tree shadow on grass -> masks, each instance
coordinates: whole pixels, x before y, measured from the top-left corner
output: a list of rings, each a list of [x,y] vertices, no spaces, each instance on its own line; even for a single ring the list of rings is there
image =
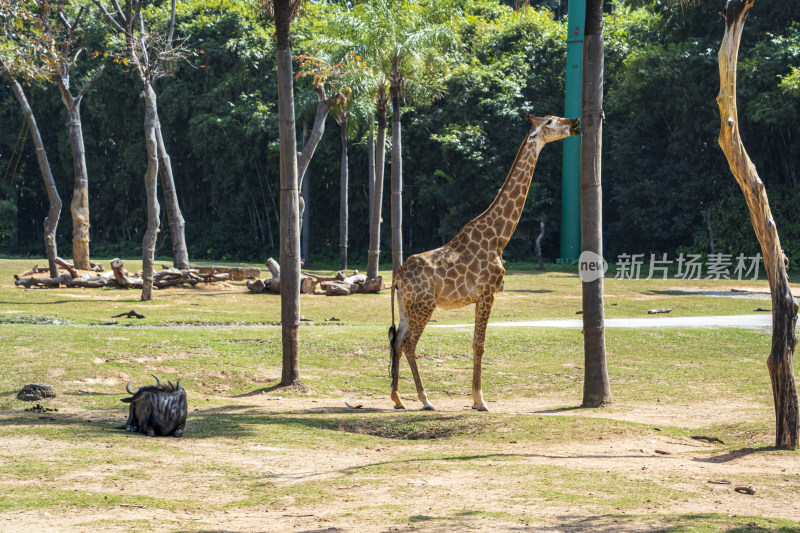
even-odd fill
[[[767,447],[757,448],[748,447],[744,448],[732,450],[725,453],[703,458],[695,458],[692,460],[699,462],[712,463],[716,464],[725,463],[754,454],[768,452],[785,451],[775,447]]]

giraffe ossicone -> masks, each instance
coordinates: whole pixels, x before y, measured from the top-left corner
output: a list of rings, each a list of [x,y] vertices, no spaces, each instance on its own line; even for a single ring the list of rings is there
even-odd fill
[[[545,144],[571,136],[580,134],[580,119],[569,119],[552,116],[540,117],[527,115],[532,127],[519,150],[508,175],[492,204],[481,214],[465,225],[453,239],[442,247],[409,257],[398,270],[393,279],[391,292],[392,325],[389,330],[391,359],[391,397],[397,409],[405,408],[399,394],[399,367],[401,356],[405,355],[412,372],[418,396],[425,410],[433,410],[422,385],[416,360],[416,345],[435,308],[453,309],[476,303],[473,355],[472,408],[483,411],[489,410],[483,398],[481,383],[481,366],[484,350],[485,332],[495,295],[500,289],[505,273],[501,256],[519,222],[529,189],[538,155]],[[394,309],[395,293],[397,297],[400,321],[396,328]]]

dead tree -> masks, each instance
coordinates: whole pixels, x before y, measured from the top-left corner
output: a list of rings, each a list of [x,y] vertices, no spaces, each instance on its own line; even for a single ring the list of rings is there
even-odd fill
[[[731,170],[744,195],[750,212],[752,225],[762,250],[772,298],[773,327],[771,350],[767,362],[772,384],[776,418],[776,447],[794,450],[798,444],[798,403],[792,365],[793,354],[797,339],[795,331],[798,308],[790,290],[787,274],[788,261],[783,252],[764,186],[742,143],[739,132],[736,99],[736,74],[738,51],[746,15],[756,0],[727,0],[724,11],[725,31],[719,54],[720,89],[717,99],[721,120],[719,143],[726,156]]]

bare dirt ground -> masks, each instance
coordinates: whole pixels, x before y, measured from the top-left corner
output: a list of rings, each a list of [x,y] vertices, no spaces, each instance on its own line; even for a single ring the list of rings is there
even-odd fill
[[[634,430],[611,439],[591,437],[565,445],[546,441],[533,450],[515,442],[513,434],[476,450],[467,442],[381,440],[381,445],[346,449],[334,446],[316,446],[312,449],[281,448],[230,439],[192,439],[190,431],[184,439],[159,439],[152,441],[166,450],[191,449],[193,456],[168,453],[154,466],[170,477],[143,484],[125,472],[131,465],[113,464],[63,474],[57,478],[21,482],[0,479],[0,493],[13,489],[48,490],[79,490],[118,491],[159,498],[167,491],[198,502],[192,509],[167,510],[142,506],[115,505],[100,509],[68,509],[55,516],[52,512],[7,512],[0,514],[0,531],[174,530],[179,531],[495,531],[662,531],[670,526],[668,515],[702,515],[706,513],[800,520],[800,458],[795,454],[744,449],[719,451],[719,445],[661,434],[656,429],[645,434]],[[556,499],[517,496],[520,477],[506,474],[508,465],[529,469],[559,467],[566,471],[597,472],[643,483],[656,482],[669,488],[671,496],[634,508],[616,509],[600,502],[596,509]],[[493,413],[600,417],[648,424],[656,428],[680,420],[680,427],[708,427],[710,419],[719,424],[737,423],[772,414],[766,407],[733,401],[662,407],[631,408],[615,407],[591,411],[557,408],[563,401],[525,399],[489,403]],[[204,513],[202,501],[212,495],[216,504],[241,497],[235,490],[223,495],[215,488],[223,475],[255,476],[264,481],[264,491],[300,483],[332,483],[337,492],[337,502],[297,500],[291,495],[272,503]],[[340,412],[346,401],[367,411],[378,410],[388,412],[389,398],[265,400],[262,394],[231,399],[231,407],[265,415]],[[416,457],[429,453],[471,458],[470,468],[431,468],[421,460],[419,469],[409,468],[407,477],[379,484],[351,474],[360,469],[406,461],[411,450]],[[42,437],[0,438],[0,456],[33,456],[58,462],[71,444]],[[172,474],[198,460],[232,466],[233,472]],[[432,398],[440,413],[470,412],[469,398]],[[739,484],[753,485],[756,494],[740,494],[733,489]],[[591,489],[574,495],[586,503],[597,497]],[[109,445],[98,438],[98,452],[113,454],[117,450],[99,450]],[[418,405],[408,396],[409,415]],[[8,415],[0,415],[0,423],[13,424]],[[97,413],[70,413],[80,419]],[[464,512],[477,506],[490,512]]]

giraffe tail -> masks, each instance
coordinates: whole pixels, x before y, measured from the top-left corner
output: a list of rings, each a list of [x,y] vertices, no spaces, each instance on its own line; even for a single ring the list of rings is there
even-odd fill
[[[399,373],[399,356],[396,356],[397,348],[397,329],[395,325],[395,308],[394,310],[395,295],[397,284],[397,275],[393,279],[391,289],[391,300],[392,324],[388,332],[390,348],[390,376],[394,380]]]

